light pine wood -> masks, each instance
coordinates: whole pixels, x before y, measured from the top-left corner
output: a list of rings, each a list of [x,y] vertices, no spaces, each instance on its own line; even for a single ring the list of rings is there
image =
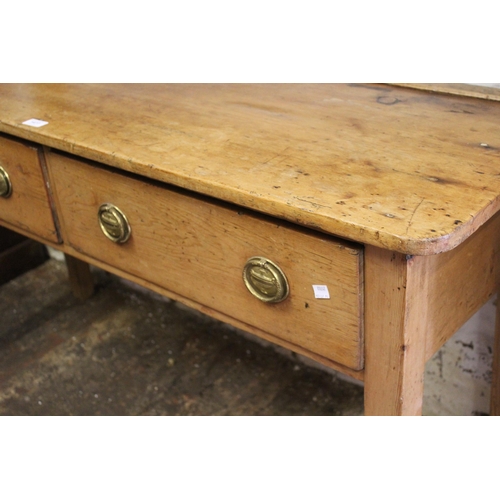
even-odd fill
[[[117,268],[111,266],[101,261],[80,253],[70,246],[63,244],[56,247],[60,250],[79,259],[101,268],[107,271],[174,300],[223,322],[245,331],[253,334],[275,344],[297,353],[302,354],[326,366],[360,381],[363,381],[363,371],[354,370],[308,350],[299,345],[290,342],[251,325],[238,320],[220,311],[216,310],[194,301],[188,297],[182,296],[170,290],[164,288],[144,279]]]
[[[365,415],[420,415],[422,411],[423,383],[425,364],[426,320],[428,306],[427,297],[427,275],[426,270],[427,258],[417,256],[407,259],[408,256],[369,246],[365,250],[365,286],[367,291],[365,306]]]
[[[339,372],[361,381],[363,380],[363,371],[351,369],[290,342],[275,336],[251,325],[247,324],[219,311],[210,308],[194,301],[187,297],[182,296],[172,291],[161,287],[138,276],[132,275],[126,271],[111,266],[101,261],[79,252],[72,247],[64,243],[56,244],[51,243],[37,236],[33,236],[33,239],[50,246],[78,260],[83,261],[135,283],[146,288],[184,304],[189,307],[201,312],[221,321],[232,325],[262,338],[277,345],[306,356],[318,362]],[[7,224],[4,225],[28,237],[26,232],[21,229],[15,228]]]
[[[498,273],[500,192],[498,126],[500,122],[500,103],[461,95],[369,84],[355,85],[0,85],[0,130],[39,144],[38,148],[0,136],[24,181],[32,186],[34,170],[41,178],[42,197],[22,188],[25,204],[7,217],[0,204],[0,224],[53,245],[77,260],[67,266],[81,296],[90,291],[87,261],[253,333],[365,381],[366,414],[410,415],[421,413],[424,363],[499,287]],[[289,300],[273,305],[259,303],[244,287],[240,272],[247,257],[264,254],[286,271],[292,290]],[[104,238],[97,223],[97,207],[104,202],[116,203],[129,216],[133,237],[121,247]],[[123,172],[96,168],[49,150],[54,148],[115,167]],[[493,369],[492,414],[498,413],[498,344]],[[312,284],[328,284],[331,301],[314,300]],[[55,197],[57,227],[65,242],[58,245],[47,189]],[[50,124],[36,129],[21,124],[28,118],[46,119]],[[42,198],[46,221],[41,220],[37,203]],[[21,171],[27,159],[38,168]],[[174,190],[156,180],[193,191]],[[32,153],[17,152],[18,144]],[[44,172],[48,172],[50,186],[45,185]],[[32,224],[26,211],[36,213]],[[194,192],[227,202],[212,201]],[[49,160],[45,169],[43,147]]]
[[[461,245],[449,252],[428,257],[427,265],[428,281],[427,297],[428,301],[426,359],[430,359],[445,342],[496,292],[500,282],[499,277],[500,269],[498,265],[500,257],[500,214],[498,214]]]
[[[500,228],[500,216],[495,216],[464,243],[450,252],[426,257],[413,257],[407,261],[405,256],[370,247],[365,248],[365,288],[367,295],[365,307],[365,340],[366,344],[365,387],[367,414],[411,414],[420,412],[425,364],[454,333],[467,320],[495,293],[499,284]],[[498,384],[500,369],[497,358],[499,346],[495,344],[493,372],[492,408],[499,408]],[[393,399],[385,402],[380,392]]]
[[[0,164],[8,174],[12,185],[12,194],[7,198],[0,197],[0,222],[11,224],[15,228],[21,227],[30,235],[36,235],[52,242],[58,242],[58,237],[53,219],[46,187],[39,158],[39,148],[24,142],[6,138],[0,135]]]
[[[498,175],[500,103],[382,85],[80,85],[0,85],[0,130],[152,178],[170,183],[297,223],[356,241],[409,254],[432,254],[449,250],[457,246],[500,209],[500,179]],[[50,124],[36,129],[21,123],[31,117],[47,120]]]
[[[69,280],[72,291],[75,297],[81,300],[85,300],[92,296],[94,292],[94,281],[89,265],[85,262],[65,253],[65,259],[68,272]]]
[[[485,99],[489,100],[500,101],[500,88],[488,86],[470,84],[456,83],[399,83],[394,85],[411,88],[447,94]]]
[[[324,235],[300,231],[277,220],[260,218],[236,208],[217,204],[89,165],[78,160],[52,153],[47,159],[66,242],[79,252],[146,280],[266,332],[355,370],[363,369],[362,318],[362,248]],[[279,304],[265,304],[251,295],[244,285],[242,274],[246,261],[252,256],[263,256],[278,264],[286,274],[291,289],[289,298]],[[122,245],[111,242],[102,233],[97,220],[98,207],[104,203],[113,203],[126,214],[132,229],[131,239]],[[315,299],[313,287],[316,284],[329,286],[330,300]]]

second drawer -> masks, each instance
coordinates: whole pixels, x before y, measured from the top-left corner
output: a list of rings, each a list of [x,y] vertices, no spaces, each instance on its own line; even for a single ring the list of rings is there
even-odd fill
[[[363,361],[362,314],[362,248],[318,233],[309,232],[275,219],[264,217],[224,204],[134,177],[52,151],[49,155],[49,163],[65,241],[79,252],[187,298],[305,349],[355,370],[361,369]],[[264,257],[277,265],[279,269],[259,268],[259,263],[247,274],[266,298],[268,291],[271,297],[281,285],[274,280],[280,268],[284,272],[289,290],[288,296],[279,303],[264,302],[250,293],[243,279],[243,270],[247,262],[254,256]],[[119,226],[120,213],[108,208],[99,222],[98,211],[105,203],[117,207],[126,218],[131,230],[124,243],[114,242],[103,234],[102,225],[112,238],[119,239],[121,230]],[[316,298],[313,285],[327,286],[330,298]]]

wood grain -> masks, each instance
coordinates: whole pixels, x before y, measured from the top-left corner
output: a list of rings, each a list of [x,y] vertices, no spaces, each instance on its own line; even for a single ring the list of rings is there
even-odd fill
[[[352,369],[359,370],[363,365],[362,313],[362,247],[323,235],[300,231],[278,220],[261,218],[230,206],[225,206],[92,166],[75,159],[53,153],[48,155],[48,165],[64,232],[65,242],[79,252],[195,301],[211,311],[219,311],[240,321]],[[277,263],[284,271],[290,284],[290,297],[279,304],[265,304],[253,297],[243,284],[242,271],[247,259],[256,255],[263,256]],[[125,213],[133,230],[128,242],[120,246],[107,239],[102,233],[97,220],[98,207],[103,203],[113,203]],[[312,284],[328,285],[330,300],[315,299]]]
[[[0,197],[0,222],[8,223],[23,229],[30,235],[37,235],[52,242],[58,242],[58,237],[53,218],[45,182],[39,158],[39,149],[32,144],[6,138],[0,135],[0,163],[7,172],[12,185],[12,194],[7,198]]]
[[[371,85],[0,85],[0,131],[118,168],[122,173],[92,166],[53,152],[49,154],[48,171],[61,220],[62,250],[70,255],[129,278],[214,316],[365,380],[366,414],[419,414],[421,406],[424,363],[498,287],[499,219],[500,102],[427,91]],[[262,254],[278,263],[286,272],[293,290],[288,301],[270,306],[260,303],[245,290],[240,272],[247,258]],[[43,193],[30,198],[29,189],[20,190],[27,198],[19,210],[2,219],[2,224],[41,241],[56,243],[57,235],[53,220],[29,222],[29,211],[43,198],[45,214],[51,213],[38,150],[34,149]],[[125,211],[132,225],[132,237],[123,247],[111,243],[100,233],[96,215],[99,204],[112,201]],[[16,149],[23,142],[2,137],[15,162],[34,156]],[[314,300],[311,284],[328,284],[333,299],[329,301]],[[21,124],[28,118],[45,119],[49,124],[37,130]],[[366,366],[363,375],[363,295],[365,290]],[[332,237],[338,236],[366,245],[366,274],[362,246]],[[495,407],[498,388],[493,386],[492,413]],[[498,357],[495,353],[494,378],[498,379]],[[181,188],[167,189],[155,180]],[[209,200],[205,194],[232,204]],[[31,179],[23,173],[21,183]],[[255,211],[277,217],[258,216]]]
[[[479,85],[458,83],[399,83],[393,85],[435,92],[460,96],[472,97],[482,99],[500,101],[500,88]]]
[[[365,303],[365,415],[421,415],[422,408],[427,316],[427,280],[426,265],[429,259],[417,256],[409,259],[404,255],[369,246],[365,250],[365,285],[367,292]]]
[[[253,334],[275,344],[297,353],[302,354],[324,365],[362,382],[364,374],[362,370],[354,370],[315,353],[281,338],[275,336],[251,325],[247,324],[219,311],[210,308],[196,302],[187,297],[182,296],[137,276],[132,275],[126,271],[113,267],[101,261],[84,254],[80,253],[72,247],[64,243],[55,244],[47,241],[37,236],[33,236],[33,239],[45,244],[77,259],[83,261],[107,271],[155,292],[170,298],[211,317],[234,326],[240,329]],[[6,224],[6,226],[19,233],[28,236],[25,231]]]
[[[279,217],[289,221],[360,242],[409,254],[434,254],[453,249],[500,209],[500,179],[498,175],[500,103],[470,98],[381,85],[87,85],[0,85],[0,129],[65,151]],[[20,124],[31,116],[46,120],[49,124],[37,130]]]
[[[428,299],[427,332],[426,359],[430,359],[445,342],[491,297],[495,294],[500,283],[500,266],[498,265],[500,257],[500,214],[498,214],[461,245],[449,252],[428,257],[427,267],[428,277]]]

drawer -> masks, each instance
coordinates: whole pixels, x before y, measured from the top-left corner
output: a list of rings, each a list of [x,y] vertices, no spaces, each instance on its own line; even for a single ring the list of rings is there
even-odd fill
[[[42,170],[38,148],[28,143],[0,136],[0,195],[0,223],[3,221],[30,234],[51,242],[58,242],[58,237],[54,222],[48,194]]]
[[[81,253],[189,299],[301,348],[356,370],[362,369],[362,272],[363,252],[361,247],[317,233],[307,231],[281,221],[252,213],[190,193],[141,179],[52,151],[47,157],[65,242]],[[104,235],[101,224],[114,234],[106,217],[120,217],[119,213],[105,212],[104,222],[98,220],[98,210],[104,204],[114,204],[126,218],[131,229],[127,242],[116,243]],[[272,298],[276,290],[288,285],[289,295],[280,302],[265,302],[250,292],[243,278],[243,271],[248,261],[257,256],[271,261],[263,265],[262,259],[247,268],[247,281],[265,298]],[[314,285],[327,286],[330,298],[315,298]],[[284,272],[286,283],[280,283],[279,270]]]

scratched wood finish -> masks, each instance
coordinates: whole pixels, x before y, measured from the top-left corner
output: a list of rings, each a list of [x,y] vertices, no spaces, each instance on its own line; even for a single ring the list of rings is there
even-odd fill
[[[357,369],[355,370],[340,364],[291,342],[278,337],[258,328],[238,320],[222,312],[203,305],[187,297],[182,296],[144,279],[138,276],[134,276],[125,271],[112,266],[102,261],[81,253],[63,242],[55,244],[37,236],[32,236],[21,228],[17,228],[6,223],[5,226],[19,233],[37,240],[79,260],[83,261],[128,280],[181,303],[223,322],[230,324],[240,329],[253,334],[275,344],[297,353],[302,354],[318,362],[339,372],[361,381],[363,380],[364,372]]]
[[[361,370],[363,361],[362,322],[362,247],[323,235],[300,231],[277,220],[260,218],[230,206],[224,206],[92,166],[72,158],[50,153],[47,159],[65,242],[79,252],[193,300],[212,310],[219,311],[240,321],[352,369]],[[261,255],[277,263],[284,271],[290,284],[290,297],[279,304],[264,304],[252,296],[244,286],[242,273],[245,262],[254,255]],[[97,219],[98,207],[103,203],[113,203],[126,214],[132,229],[130,240],[121,246],[113,243],[102,234]],[[328,285],[330,300],[315,299],[312,284]]]
[[[178,302],[220,321],[231,325],[246,332],[251,333],[261,338],[286,349],[308,357],[324,365],[362,382],[364,374],[362,370],[356,370],[347,367],[291,342],[244,322],[238,320],[220,311],[216,310],[173,292],[140,277],[134,276],[127,272],[107,264],[102,261],[76,251],[73,247],[63,244],[59,244],[58,249],[81,260],[139,285]]]
[[[379,248],[368,246],[365,250],[365,284],[367,292],[365,307],[365,371],[364,375],[365,391],[365,415],[421,415],[422,408],[426,337],[427,333],[427,309],[428,303],[426,299],[427,277],[426,268],[429,258],[417,256],[411,258]]]
[[[12,185],[12,194],[7,198],[0,197],[0,222],[24,229],[30,235],[37,235],[51,242],[57,242],[58,238],[52,215],[51,209],[40,162],[38,148],[25,142],[13,140],[0,136],[0,164],[8,174]]]
[[[409,254],[431,254],[450,250],[471,234],[499,209],[500,177],[497,172],[500,156],[500,103],[383,85],[199,85],[4,85],[0,86],[0,129],[54,147],[149,177],[196,191],[349,239]],[[48,121],[48,125],[36,129],[20,124],[32,116]]]

